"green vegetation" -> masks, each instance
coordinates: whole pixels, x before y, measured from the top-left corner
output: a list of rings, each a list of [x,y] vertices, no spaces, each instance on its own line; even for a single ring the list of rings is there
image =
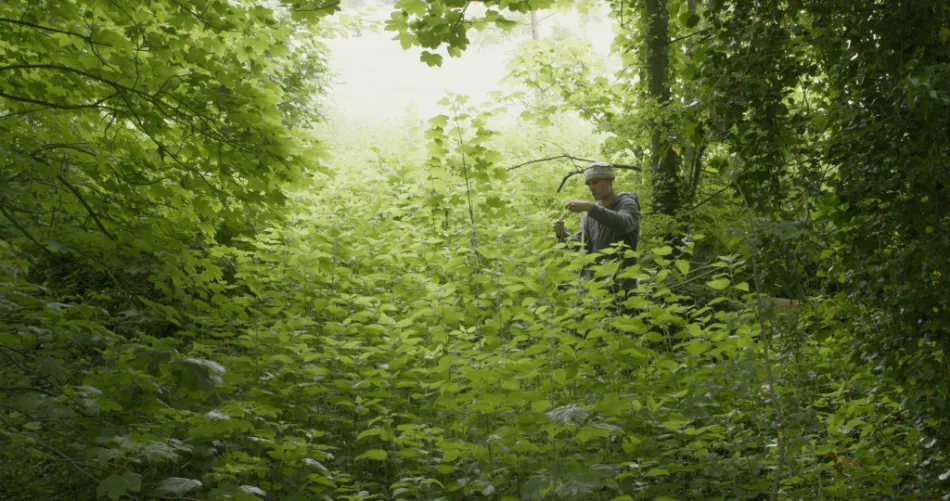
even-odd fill
[[[319,38],[347,30],[331,17],[339,3],[169,2],[8,2],[0,6],[0,469],[0,497],[13,500],[82,499],[504,499],[688,500],[693,499],[941,499],[950,488],[950,338],[944,298],[950,266],[950,6],[935,0],[910,4],[799,0],[609,2],[622,69],[610,73],[582,41],[525,40],[511,64],[510,79],[524,89],[483,105],[455,95],[442,101],[446,113],[396,130],[339,130],[317,119],[329,72]],[[637,293],[618,298],[607,289],[618,273],[616,261],[593,263],[596,280],[581,282],[578,271],[596,258],[567,250],[550,232],[567,199],[586,197],[576,176],[557,188],[577,166],[568,157],[605,159],[644,167],[620,172],[616,186],[640,194],[645,214],[638,266],[618,274],[640,280]],[[571,8],[566,2],[398,1],[386,25],[405,46],[421,45],[425,63],[440,64],[439,49],[463,58],[471,29],[507,28],[532,9]],[[516,120],[502,106],[527,105]]]

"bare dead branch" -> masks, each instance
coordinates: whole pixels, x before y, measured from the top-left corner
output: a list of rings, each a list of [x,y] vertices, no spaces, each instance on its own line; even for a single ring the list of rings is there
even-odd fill
[[[566,182],[569,178],[579,174],[583,174],[584,170],[578,170],[571,172],[564,176],[556,192],[560,192],[563,188]],[[622,164],[609,164],[612,168],[629,170],[642,171],[642,167],[634,165]]]
[[[585,159],[565,154],[561,155],[529,161],[512,167],[507,168],[506,170],[511,171],[527,165],[558,159],[563,159],[561,158],[577,161],[582,161],[592,163],[596,160]]]

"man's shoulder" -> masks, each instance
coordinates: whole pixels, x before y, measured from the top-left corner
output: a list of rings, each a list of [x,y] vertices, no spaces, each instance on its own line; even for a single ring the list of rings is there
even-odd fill
[[[623,203],[627,203],[634,202],[639,208],[639,198],[637,194],[633,192],[621,192],[617,194],[617,200]]]

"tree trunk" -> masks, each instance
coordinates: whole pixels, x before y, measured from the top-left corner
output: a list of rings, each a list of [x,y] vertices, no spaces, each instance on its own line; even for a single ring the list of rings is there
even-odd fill
[[[539,24],[537,16],[537,11],[530,11],[530,19],[532,36],[532,40],[536,41],[540,39],[539,32]]]
[[[666,0],[646,0],[647,32],[647,56],[646,63],[648,90],[650,96],[662,105],[670,100],[671,91],[667,82],[668,60],[668,9]],[[671,146],[668,124],[661,121],[654,132],[651,143],[652,153],[652,175],[654,208],[658,213],[672,215],[680,206],[679,182],[679,158]]]

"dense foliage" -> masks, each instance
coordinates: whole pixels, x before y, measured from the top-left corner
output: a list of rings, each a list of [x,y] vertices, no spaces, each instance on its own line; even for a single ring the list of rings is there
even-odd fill
[[[452,96],[426,126],[395,130],[313,128],[327,70],[317,38],[333,29],[324,18],[339,5],[171,2],[11,2],[0,7],[0,393],[0,495],[5,499],[592,499],[615,500],[758,499],[937,499],[950,485],[946,309],[948,168],[950,156],[950,8],[937,1],[909,5],[842,2],[619,2],[611,5],[623,69],[611,75],[582,42],[555,39],[526,41],[511,65],[510,79],[528,90],[500,100],[529,105],[520,121],[508,123],[502,109]],[[572,163],[522,163],[563,155],[644,164],[644,172],[622,171],[617,187],[638,192],[647,209],[637,267],[618,273],[616,262],[574,252],[551,237],[550,226],[567,199],[587,196],[576,176],[556,192]],[[402,43],[460,55],[469,29],[511,25],[503,16],[555,5],[549,2],[486,2],[478,16],[465,19],[468,2],[411,2],[399,1],[388,26]],[[657,33],[649,13],[659,8],[668,15],[663,99],[648,86],[660,55],[643,33]],[[635,295],[613,295],[611,281],[629,276],[640,280]],[[580,282],[578,270],[586,264],[597,278]]]

